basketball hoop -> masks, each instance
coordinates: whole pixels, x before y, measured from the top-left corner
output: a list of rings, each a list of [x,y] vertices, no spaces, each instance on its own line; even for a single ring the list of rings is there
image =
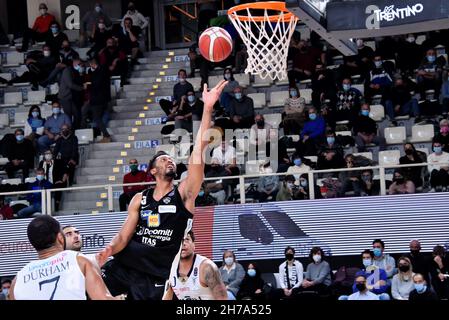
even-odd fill
[[[249,3],[236,6],[228,10],[228,15],[247,48],[248,57],[247,61],[248,65],[245,72],[255,75],[259,75],[263,80],[269,76],[272,80],[278,79],[283,81],[287,76],[287,57],[289,44],[297,23],[298,18],[286,8],[285,2],[271,1],[266,2],[261,2]],[[254,12],[257,10],[262,11],[258,16]]]

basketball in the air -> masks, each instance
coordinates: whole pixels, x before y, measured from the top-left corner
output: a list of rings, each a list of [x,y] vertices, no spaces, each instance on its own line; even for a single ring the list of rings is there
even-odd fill
[[[210,27],[202,33],[199,39],[199,49],[202,56],[206,59],[212,62],[219,62],[224,60],[230,55],[232,51],[233,45],[232,39],[228,32],[222,28],[218,27]]]

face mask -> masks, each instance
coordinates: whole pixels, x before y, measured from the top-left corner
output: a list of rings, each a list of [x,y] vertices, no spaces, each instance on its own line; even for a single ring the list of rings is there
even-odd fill
[[[374,248],[373,251],[375,257],[381,257],[382,253],[382,250],[379,248]]]
[[[349,91],[351,87],[351,85],[349,84],[343,84],[343,86],[342,86],[344,91]]]
[[[449,128],[448,126],[444,126],[440,128],[440,133],[445,134],[449,133]]]
[[[264,127],[265,123],[264,120],[258,120],[256,123],[258,127]]]
[[[367,182],[371,181],[371,177],[369,176],[363,176],[362,174],[362,180],[366,182]]]
[[[47,9],[41,9],[39,10],[41,15],[46,15],[47,11]]]
[[[288,254],[285,254],[285,256],[288,261],[292,261],[294,258],[294,254],[290,253],[286,253]]]
[[[180,83],[185,83],[186,81],[186,79],[182,77],[183,78],[179,78]]]
[[[39,181],[42,181],[44,179],[44,175],[36,175],[36,179]]]
[[[403,184],[405,180],[404,177],[398,177],[393,179],[395,183],[396,182],[398,184]]]
[[[198,196],[203,197],[205,193],[202,189],[201,192],[200,190]]]
[[[93,67],[91,66],[90,68],[91,72],[96,72],[94,71],[98,68],[97,67]]]
[[[52,154],[46,154],[44,155],[45,159],[45,160],[49,161],[52,160]]]
[[[289,183],[288,181],[287,186],[289,189],[293,189],[294,188],[294,184],[290,182]]]
[[[225,264],[228,266],[230,266],[234,263],[234,259],[232,257],[228,257],[223,260],[225,260]]]
[[[436,145],[433,149],[436,154],[441,154],[442,152],[442,147],[440,146],[437,147]]]
[[[20,142],[24,140],[24,136],[22,135],[16,135],[16,139],[19,143]]]
[[[43,53],[44,57],[49,57],[51,54],[51,52],[47,50],[44,50]]]
[[[231,78],[231,74],[226,73],[224,76],[225,79],[228,80]]]
[[[406,265],[400,265],[398,269],[402,272],[408,272],[410,270],[410,266]]]
[[[363,283],[356,283],[356,287],[359,292],[363,292],[366,288],[366,285]]]
[[[432,55],[428,55],[427,58],[428,62],[432,63],[435,62],[436,58],[436,56]]]
[[[311,113],[310,115],[309,113],[309,119],[313,121],[314,120],[316,120],[317,116],[315,113]]]
[[[54,108],[52,109],[53,113],[53,114],[57,115],[60,114],[60,108]]]
[[[242,99],[242,93],[235,93],[235,98],[238,100]]]
[[[51,31],[53,34],[57,34],[59,32],[59,28],[55,27],[51,27]]]
[[[356,43],[358,47],[359,48],[363,47],[364,43],[364,41],[360,39],[359,38],[356,42]]]
[[[409,37],[406,39],[408,41],[406,42],[413,43],[415,42],[415,37]]]
[[[363,259],[363,266],[364,264],[365,268],[371,266],[372,264],[372,260],[370,259]]]
[[[97,13],[101,12],[101,7],[100,6],[96,6],[95,9],[95,10]]]
[[[307,180],[301,180],[300,182],[300,186],[305,188],[305,186],[306,188],[308,184]]]
[[[6,296],[8,296],[9,290],[10,289],[4,288],[6,289],[2,289],[2,293]]]
[[[406,155],[412,155],[413,154],[413,150],[411,149],[406,149],[405,152]]]
[[[100,30],[106,29],[105,28],[105,24],[101,23],[99,23],[98,26]]]
[[[374,63],[376,68],[380,68],[382,65],[382,61],[374,61]]]
[[[138,165],[136,164],[131,164],[130,166],[130,170],[133,172],[137,171],[138,169]]]
[[[419,254],[421,252],[418,250],[410,250],[411,254],[415,256]]]
[[[425,284],[421,283],[416,283],[415,282],[414,287],[418,293],[422,293],[426,291],[427,287]]]
[[[300,159],[295,159],[294,162],[295,166],[299,166],[297,167],[301,166],[302,162],[302,160]]]
[[[297,91],[295,90],[291,90],[290,93],[291,96],[293,97],[297,97]]]
[[[251,277],[255,277],[256,275],[256,270],[254,269],[249,269],[247,272],[247,274]]]
[[[80,73],[84,73],[85,70],[84,67],[80,66],[82,65],[78,65],[73,68]]]
[[[39,116],[39,112],[35,111],[33,111],[32,114],[33,117],[36,118]]]
[[[328,144],[331,145],[335,143],[335,138],[333,137],[327,137],[327,139],[326,139]]]
[[[193,103],[195,100],[195,96],[191,95],[190,94],[187,98],[190,103]]]
[[[364,116],[369,116],[370,112],[370,111],[365,109],[361,111],[361,114]]]
[[[313,255],[313,259],[315,263],[317,263],[321,262],[321,255],[315,254],[317,255]]]

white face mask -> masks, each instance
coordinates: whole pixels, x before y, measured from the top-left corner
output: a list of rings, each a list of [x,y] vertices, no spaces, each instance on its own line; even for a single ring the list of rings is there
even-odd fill
[[[315,263],[317,263],[321,262],[321,255],[315,254],[314,256],[313,254],[313,259]]]
[[[224,259],[226,265],[228,266],[232,266],[233,262],[234,264],[234,259],[232,257],[228,257]]]
[[[39,11],[41,15],[45,15],[47,13],[47,9],[40,9]]]
[[[105,24],[103,23],[99,23],[98,26],[100,30],[106,29],[105,28]]]
[[[52,160],[52,154],[45,154],[44,158],[45,156],[45,160],[49,161]]]
[[[407,40],[407,42],[412,43],[416,42],[415,41],[415,37],[408,37]]]
[[[44,57],[49,57],[51,54],[52,53],[48,50],[44,50],[43,53]]]

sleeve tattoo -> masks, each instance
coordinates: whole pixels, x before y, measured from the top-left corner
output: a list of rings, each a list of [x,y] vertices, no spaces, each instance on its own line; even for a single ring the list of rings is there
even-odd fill
[[[208,263],[205,265],[204,272],[204,280],[207,286],[211,289],[214,299],[219,300],[227,300],[227,293],[226,288],[221,278],[218,268],[214,265]]]

